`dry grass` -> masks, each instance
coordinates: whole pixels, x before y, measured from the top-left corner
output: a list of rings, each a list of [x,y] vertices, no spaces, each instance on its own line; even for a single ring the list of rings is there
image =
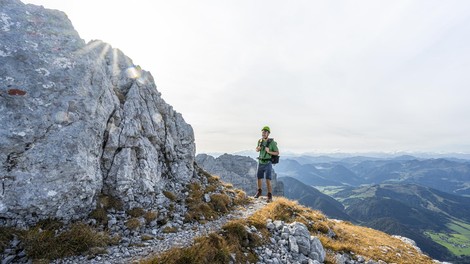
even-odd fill
[[[125,225],[131,230],[135,230],[141,227],[141,224],[138,218],[132,218],[127,221],[126,221]]]
[[[89,217],[94,219],[99,223],[106,226],[108,224],[108,220],[107,213],[106,209],[105,209],[101,207],[95,209],[90,213]]]
[[[237,206],[242,205],[246,205],[250,203],[250,199],[243,190],[238,189],[234,189],[232,190],[228,190],[227,192],[229,195],[234,197],[233,202],[233,204]]]
[[[34,259],[53,259],[80,254],[88,251],[92,248],[99,247],[105,247],[110,244],[116,243],[107,233],[97,232],[87,225],[82,223],[76,223],[71,226],[70,230],[57,234],[57,229],[51,228],[47,229],[43,229],[44,226],[39,225],[27,231],[24,231],[21,237],[25,247],[28,256]]]
[[[430,258],[416,251],[412,246],[405,243],[398,239],[394,238],[387,234],[380,231],[369,228],[353,225],[348,222],[338,222],[333,224],[333,230],[336,234],[338,238],[334,239],[325,236],[321,236],[320,239],[325,248],[331,249],[335,251],[352,251],[363,256],[374,259],[380,259],[385,261],[388,263],[411,263],[415,264],[422,263],[433,263]]]
[[[143,215],[145,216],[143,216],[146,222],[146,224],[148,224],[153,221],[157,219],[158,215],[158,213],[154,211],[148,211]]]
[[[175,227],[170,227],[168,226],[164,228],[162,232],[165,233],[175,233],[179,230]]]
[[[188,263],[195,264],[203,264],[210,263],[217,264],[228,263],[230,259],[230,253],[228,250],[228,245],[221,235],[213,233],[208,236],[196,240],[193,246],[186,248],[174,248],[152,259],[142,261],[141,264],[184,264]]]
[[[142,241],[154,240],[153,239],[154,237],[153,236],[144,234],[144,235],[141,236]]]
[[[212,219],[216,217],[217,213],[213,210],[211,206],[203,201],[204,191],[199,183],[192,183],[188,185],[189,191],[189,196],[186,200],[187,208],[188,206],[188,211],[185,216],[185,222],[195,221],[199,221],[203,219]]]
[[[430,258],[418,252],[411,246],[382,232],[368,228],[354,225],[348,222],[340,221],[335,221],[327,219],[321,212],[310,209],[300,205],[296,202],[283,198],[278,198],[257,212],[249,218],[249,222],[261,229],[265,227],[267,219],[282,220],[289,223],[295,221],[304,223],[312,234],[318,236],[325,248],[338,252],[352,252],[363,256],[367,259],[382,260],[388,263],[411,263],[415,264],[422,263],[433,263]],[[326,235],[329,228],[337,235],[331,238]]]
[[[221,194],[217,193],[216,194],[212,194],[210,197],[211,199],[210,203],[213,209],[217,212],[223,213],[227,213],[231,203],[231,201],[230,197],[225,194]]]
[[[223,182],[222,185],[223,186],[228,189],[233,189],[234,187],[232,183],[227,183]]]
[[[258,211],[249,218],[250,222],[258,228],[264,228],[266,225],[266,219],[281,220],[288,223],[295,222],[300,222],[306,225],[310,232],[317,233],[326,233],[328,230],[328,225],[327,218],[322,213],[300,205],[296,202],[282,197],[277,197],[273,202],[266,205],[263,209]]]
[[[174,202],[174,200],[175,202],[177,198],[175,194],[169,191],[163,191],[163,193],[165,196],[166,197],[170,200]]]
[[[123,205],[121,201],[118,199],[114,197],[107,195],[100,195],[100,197],[98,199],[98,206],[96,207],[101,207],[106,209],[107,210],[113,208],[117,210],[121,210],[123,209]]]
[[[212,193],[217,191],[219,187],[219,186],[214,184],[212,185],[207,186],[205,190],[203,191],[206,193]]]
[[[229,263],[230,259],[230,254],[234,253],[236,257],[236,263],[255,263],[258,259],[256,255],[251,249],[261,245],[262,241],[258,236],[248,232],[245,227],[248,223],[244,220],[235,220],[224,225],[219,233],[212,233],[207,236],[195,239],[194,245],[186,248],[174,248],[148,260],[143,260],[140,264],[158,264],[162,263],[175,264],[192,263],[196,264],[217,263]]]
[[[189,192],[189,196],[186,200],[188,210],[185,216],[185,222],[195,221],[202,222],[214,219],[221,215],[225,214],[236,205],[244,205],[249,203],[249,199],[243,191],[237,189],[233,189],[233,185],[229,184],[223,183],[218,176],[214,176],[196,166],[199,175],[207,178],[208,184],[204,189],[199,183],[190,183],[188,186]],[[210,202],[204,202],[204,194],[210,194]]]
[[[236,255],[236,263],[256,262],[258,258],[252,249],[266,242],[270,235],[266,227],[266,219],[281,220],[290,223],[295,221],[304,223],[312,234],[318,236],[328,253],[325,263],[335,263],[333,252],[355,253],[362,256],[367,260],[382,260],[388,263],[408,263],[429,264],[433,263],[430,258],[418,252],[411,246],[382,232],[368,228],[353,225],[349,222],[328,220],[322,213],[300,205],[296,202],[283,198],[278,197],[275,201],[267,205],[247,219],[235,220],[225,225],[219,233],[213,233],[208,236],[197,239],[193,247],[172,249],[152,259],[143,261],[144,264],[153,263],[229,263],[230,252]],[[244,226],[255,226],[261,232],[262,237],[249,233]],[[328,237],[328,230],[332,230],[336,235],[332,238]]]
[[[0,252],[3,252],[5,248],[9,245],[9,243],[14,237],[14,235],[16,235],[20,232],[12,228],[0,227]]]
[[[222,228],[222,234],[224,238],[227,242],[229,248],[229,252],[234,253],[236,257],[237,263],[247,263],[245,262],[253,263],[257,262],[258,259],[256,254],[251,250],[263,244],[266,240],[258,236],[248,232],[245,227],[250,224],[245,220],[233,220],[226,224]],[[269,236],[263,236],[266,238]]]
[[[144,215],[145,214],[145,210],[143,208],[137,207],[132,209],[131,209],[127,211],[127,214],[133,217],[140,217]]]
[[[209,184],[212,185],[221,185],[220,176],[217,176],[211,175],[207,177],[208,181]]]
[[[89,217],[95,219],[99,223],[106,226],[108,222],[107,213],[109,209],[113,208],[117,210],[122,210],[123,206],[121,201],[111,196],[105,195],[100,195],[98,198],[96,208],[90,213]]]

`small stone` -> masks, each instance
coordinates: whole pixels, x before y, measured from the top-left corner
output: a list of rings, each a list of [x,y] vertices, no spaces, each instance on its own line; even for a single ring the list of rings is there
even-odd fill
[[[287,231],[286,233],[282,233],[281,235],[281,239],[285,240],[289,238],[289,234]]]
[[[8,264],[12,263],[12,262],[16,256],[14,255],[10,255],[8,256],[2,260],[1,264]]]
[[[209,197],[209,194],[206,193],[205,195],[204,193],[204,200],[207,204],[208,203],[211,201],[210,195]]]
[[[289,251],[295,253],[299,253],[299,248],[297,244],[297,241],[295,237],[291,235],[290,237],[289,235]]]
[[[279,220],[277,220],[273,222],[277,230],[281,230],[282,229],[284,225],[283,221]]]
[[[19,239],[15,236],[14,238],[10,243],[13,248],[15,248],[19,245],[20,241],[21,240],[17,240]]]
[[[268,222],[266,226],[268,229],[269,230],[274,230],[275,229],[275,225],[271,222]]]
[[[18,254],[18,257],[22,258],[26,256],[26,252],[27,251],[23,250]]]

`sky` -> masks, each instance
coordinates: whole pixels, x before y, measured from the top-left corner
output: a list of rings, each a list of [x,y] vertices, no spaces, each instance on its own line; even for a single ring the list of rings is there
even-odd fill
[[[263,126],[269,125],[281,152],[310,153],[351,152],[401,152],[470,153],[470,0],[396,0],[392,1],[376,0],[349,1],[337,0],[280,1],[276,0],[213,0],[185,1],[135,0],[131,1],[109,0],[24,0],[22,1],[65,11],[82,38],[86,40],[100,39],[123,51],[135,64],[152,73],[158,89],[165,101],[174,107],[194,129],[197,153],[231,153],[255,148]]]

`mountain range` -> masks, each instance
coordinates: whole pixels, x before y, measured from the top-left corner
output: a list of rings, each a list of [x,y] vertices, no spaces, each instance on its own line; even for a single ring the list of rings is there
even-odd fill
[[[402,183],[411,183],[433,188],[439,190],[453,194],[470,196],[470,161],[462,160],[450,160],[441,158],[437,159],[420,159],[410,156],[402,156],[389,159],[381,159],[361,157],[352,157],[339,160],[333,158],[329,163],[325,157],[319,157],[319,160],[310,159],[310,163],[305,163],[305,156],[302,163],[293,159],[285,159],[275,167],[279,177],[289,176],[297,179],[309,185],[320,186],[359,186],[363,184]]]

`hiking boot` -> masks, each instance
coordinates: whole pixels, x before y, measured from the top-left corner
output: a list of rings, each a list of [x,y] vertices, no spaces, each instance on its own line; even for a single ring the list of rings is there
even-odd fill
[[[269,202],[267,203],[272,202],[272,194],[270,193],[268,193],[267,198],[267,202]]]
[[[258,190],[255,196],[253,197],[255,198],[259,198],[259,195],[260,197],[262,193],[262,189],[258,189]]]

